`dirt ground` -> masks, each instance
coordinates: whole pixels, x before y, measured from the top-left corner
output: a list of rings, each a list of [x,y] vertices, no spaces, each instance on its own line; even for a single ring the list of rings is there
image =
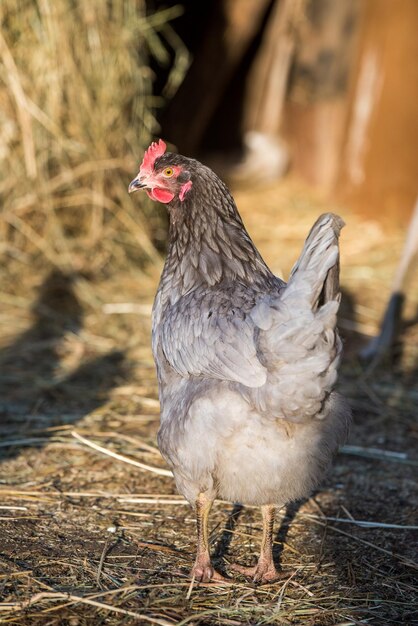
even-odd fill
[[[194,553],[194,520],[190,507],[177,495],[171,477],[134,465],[138,462],[154,468],[165,468],[156,446],[158,410],[156,381],[150,347],[150,311],[160,268],[133,269],[92,280],[82,276],[67,276],[57,270],[36,271],[22,254],[0,269],[0,367],[0,495],[0,623],[19,625],[75,626],[112,624],[209,625],[302,624],[306,626],[418,624],[417,575],[417,454],[418,363],[417,290],[407,302],[402,339],[397,359],[369,372],[358,362],[357,351],[378,328],[405,233],[401,226],[385,229],[372,219],[340,210],[347,224],[341,237],[343,302],[339,322],[346,346],[339,389],[349,397],[355,416],[348,444],[338,456],[325,484],[309,500],[277,516],[276,560],[288,575],[278,583],[258,587],[237,576],[224,586],[191,584],[188,575]],[[292,180],[263,189],[234,194],[250,233],[273,271],[286,277],[315,218],[330,206]],[[211,543],[217,566],[226,571],[228,562],[254,563],[261,535],[260,511],[218,502],[211,516]]]

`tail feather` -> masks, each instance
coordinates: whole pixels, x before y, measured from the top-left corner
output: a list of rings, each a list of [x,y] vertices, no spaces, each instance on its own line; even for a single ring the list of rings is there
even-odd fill
[[[339,258],[338,237],[344,223],[337,215],[324,214],[315,223],[308,236],[301,254],[293,269],[288,283],[279,296],[263,299],[253,310],[252,317],[260,329],[259,341],[260,353],[264,355],[265,365],[268,372],[267,384],[253,392],[254,401],[259,404],[260,410],[270,413],[273,418],[280,416],[289,421],[302,422],[315,418],[323,418],[329,409],[327,402],[336,380],[342,345],[336,327],[336,321],[340,298],[339,287]]]
[[[339,298],[339,257],[338,238],[344,222],[338,215],[327,213],[320,216],[313,226],[305,242],[301,255],[292,270],[286,291],[288,297],[293,297],[296,292],[300,295],[304,292],[314,309],[328,302]]]

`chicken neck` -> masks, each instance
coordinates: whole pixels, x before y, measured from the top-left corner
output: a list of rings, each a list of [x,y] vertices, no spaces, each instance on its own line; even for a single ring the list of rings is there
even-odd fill
[[[175,200],[169,205],[170,226],[169,231],[169,246],[162,279],[163,285],[168,278],[172,289],[170,301],[174,301],[197,286],[213,286],[222,282],[237,281],[257,287],[268,287],[276,280],[259,253],[246,230],[230,192],[221,180],[207,168],[201,166],[201,171],[194,177],[193,188],[183,201]]]

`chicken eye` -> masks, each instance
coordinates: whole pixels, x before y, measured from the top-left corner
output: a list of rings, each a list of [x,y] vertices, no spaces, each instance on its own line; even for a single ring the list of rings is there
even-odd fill
[[[166,168],[163,172],[164,176],[169,177],[173,176],[174,172],[175,171],[171,168]]]

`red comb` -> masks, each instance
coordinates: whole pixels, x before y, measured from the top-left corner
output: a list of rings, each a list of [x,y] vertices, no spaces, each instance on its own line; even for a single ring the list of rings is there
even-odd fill
[[[166,150],[166,143],[161,139],[157,142],[153,142],[149,147],[145,153],[140,168],[140,172],[151,172],[153,168],[156,159],[164,154]]]

